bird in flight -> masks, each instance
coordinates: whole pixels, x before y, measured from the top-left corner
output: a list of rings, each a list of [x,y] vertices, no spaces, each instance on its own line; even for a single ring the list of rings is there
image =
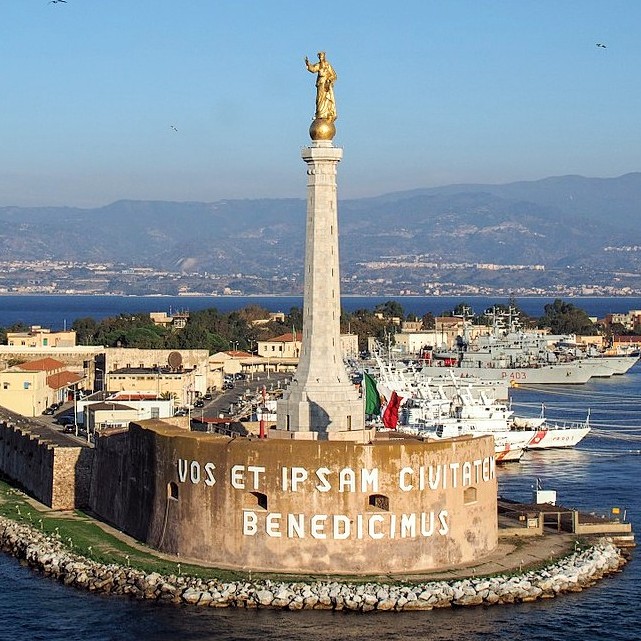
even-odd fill
[[[596,43],[596,46],[600,48],[606,48],[608,47],[604,44],[600,43]]]
[[[178,130],[174,125],[170,125],[170,127],[172,130],[177,132]]]
[[[49,3],[49,4],[54,3],[54,4],[59,3],[67,3],[67,0],[50,0]]]

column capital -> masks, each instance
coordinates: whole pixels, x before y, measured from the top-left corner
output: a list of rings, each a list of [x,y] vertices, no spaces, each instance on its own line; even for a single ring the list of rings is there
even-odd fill
[[[339,162],[342,158],[344,149],[331,146],[318,146],[314,145],[310,147],[304,147],[301,152],[301,155],[304,161],[308,163],[325,161],[334,162]]]

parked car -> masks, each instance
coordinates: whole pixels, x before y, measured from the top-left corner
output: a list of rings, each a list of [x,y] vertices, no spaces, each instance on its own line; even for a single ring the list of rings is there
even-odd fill
[[[223,384],[222,389],[225,391],[229,390],[234,389],[234,387],[233,383],[227,381]]]
[[[195,408],[200,408],[204,407],[204,402],[201,398],[195,400],[194,405]]]
[[[212,394],[208,393],[207,393],[203,396],[203,400],[210,401],[212,400]]]
[[[52,406],[48,406],[42,413],[44,415],[53,415],[56,410],[57,409]]]
[[[74,433],[75,435],[76,428],[77,427],[73,424],[68,424],[64,427],[63,432],[66,433]]]
[[[188,409],[186,408],[178,408],[175,412],[174,416],[184,416],[188,415]]]

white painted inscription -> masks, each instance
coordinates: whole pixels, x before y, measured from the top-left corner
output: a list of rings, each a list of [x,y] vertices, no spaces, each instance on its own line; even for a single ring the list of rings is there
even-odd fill
[[[322,467],[312,470],[297,466],[283,466],[276,477],[281,491],[294,493],[313,490],[324,493],[335,490],[341,493],[368,493],[375,494],[380,492],[380,473],[378,468],[364,468],[354,469],[347,467],[336,470]],[[400,468],[397,478],[398,488],[405,492],[446,489],[473,486],[495,479],[495,461],[493,456],[461,463],[455,462],[435,465]],[[261,491],[266,483],[267,471],[264,466],[236,464],[229,469],[228,479],[231,487],[240,490]],[[202,482],[209,486],[213,486],[217,480],[214,473],[215,465],[211,462],[203,463],[178,458],[177,464],[178,478],[181,483],[190,482],[197,485]]]
[[[340,514],[333,515],[319,514],[314,515],[273,513],[261,514],[246,508],[243,512],[243,536],[256,536],[262,529],[270,537],[303,538],[344,540],[350,538],[360,539],[369,538],[375,540],[387,538],[428,538],[436,535],[446,536],[450,531],[448,510],[436,512],[402,514],[400,520],[393,514],[358,514],[353,518]],[[264,521],[264,529],[259,525]]]
[[[255,536],[262,533],[271,538],[302,538],[343,540],[350,539],[409,539],[447,536],[450,530],[448,510],[398,514],[381,510],[366,514],[347,515],[343,514],[285,514],[244,508],[242,516],[242,535]],[[347,467],[336,469],[325,467],[310,469],[300,466],[284,466],[274,472],[258,465],[232,465],[226,473],[216,478],[217,469],[213,462],[202,463],[195,460],[177,459],[177,474],[179,482],[210,487],[224,479],[234,490],[247,492],[266,491],[275,484],[280,492],[290,493],[313,492],[359,493],[371,496],[385,491],[381,488],[379,468],[355,468]],[[495,462],[493,456],[469,461],[422,466],[407,466],[398,470],[395,479],[398,489],[404,492],[433,492],[450,489],[461,489],[495,480]]]

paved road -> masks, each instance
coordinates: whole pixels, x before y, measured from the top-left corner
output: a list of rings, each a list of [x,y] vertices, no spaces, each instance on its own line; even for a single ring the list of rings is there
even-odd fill
[[[57,445],[66,446],[88,445],[86,435],[82,433],[78,438],[73,434],[64,433],[63,427],[55,422],[56,417],[61,413],[65,413],[73,408],[73,403],[66,403],[55,415],[42,415],[34,417],[26,417],[12,412],[0,407],[0,419],[5,420],[19,427],[25,427],[29,432]]]
[[[192,412],[193,418],[216,418],[222,415],[226,417],[234,413],[243,398],[259,394],[264,385],[268,394],[285,386],[291,379],[292,373],[277,373],[271,372],[269,378],[264,374],[252,379],[239,380],[234,382],[234,389],[215,392],[211,401],[205,403],[204,408],[195,408]]]

